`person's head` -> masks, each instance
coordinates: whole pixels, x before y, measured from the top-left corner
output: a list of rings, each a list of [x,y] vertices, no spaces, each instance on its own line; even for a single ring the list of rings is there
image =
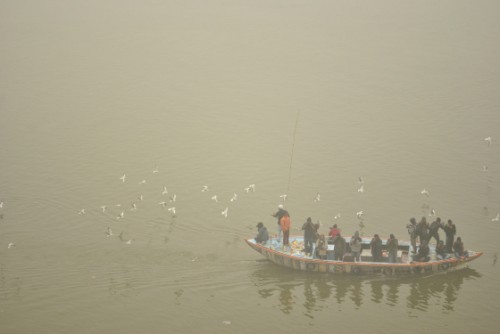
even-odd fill
[[[356,230],[354,234],[355,237],[359,237],[359,231]]]
[[[378,234],[374,234],[374,238],[378,239],[379,237],[379,235]]]
[[[264,226],[262,222],[260,222],[257,224],[257,228],[259,229],[263,227]]]
[[[336,223],[335,225],[334,223],[333,228],[337,228],[338,227]]]
[[[438,245],[444,245],[443,239],[442,241],[441,239],[438,243]]]
[[[461,242],[462,241],[461,237],[457,237],[456,241],[457,239],[457,242]]]
[[[416,224],[416,220],[413,216],[410,220],[410,221],[412,224]]]
[[[450,219],[446,222],[450,225],[452,224],[452,220]]]
[[[439,217],[437,217],[436,221],[439,223],[441,223],[441,218]]]
[[[312,221],[311,217],[308,217],[307,220],[307,222],[312,222]]]
[[[421,219],[421,223],[422,222],[426,223],[427,221],[426,222],[426,218],[424,215]]]
[[[390,234],[390,238],[393,239],[395,238],[394,234]]]

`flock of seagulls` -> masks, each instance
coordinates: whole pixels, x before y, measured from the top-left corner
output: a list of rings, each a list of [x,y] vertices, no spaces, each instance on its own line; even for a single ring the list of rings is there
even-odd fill
[[[177,214],[175,204],[178,196],[174,193],[168,197],[168,200],[163,200],[158,203],[162,208],[166,208],[172,217],[176,217]],[[363,178],[359,176],[357,192],[363,194],[365,190],[365,183]],[[251,184],[242,189],[247,193],[256,192],[256,184]],[[364,211],[361,210],[355,213],[356,217],[360,220],[360,227],[363,221]],[[226,206],[221,212],[221,214],[224,218],[228,218],[229,206]],[[105,234],[107,238],[114,236],[111,227],[107,227]],[[279,196],[281,202],[285,205],[288,197],[286,193]],[[121,220],[125,218],[125,210],[119,213],[116,217],[116,220]],[[210,199],[216,203],[219,203],[219,197],[215,194],[211,194]],[[430,193],[427,189],[423,188],[420,192],[421,195],[429,197]],[[492,137],[483,138],[489,148],[492,144]],[[136,202],[132,202],[130,210],[133,211],[138,211],[138,206]],[[165,196],[169,195],[169,191],[165,185],[160,195]],[[238,197],[237,193],[233,193],[233,195],[229,200],[230,203],[237,201]],[[133,239],[123,240],[123,231],[118,238],[128,244],[131,244]],[[201,188],[201,193],[209,192],[209,186],[204,184]],[[317,193],[312,202],[321,202],[321,197],[320,193]],[[491,219],[492,222],[496,222],[500,221],[500,213],[497,213],[495,217]],[[432,207],[429,211],[429,217],[436,216],[436,211]],[[108,212],[108,206],[102,205],[100,208],[102,213]],[[127,180],[127,175],[123,174],[119,179],[124,184]],[[83,208],[76,213],[79,215],[86,215],[87,211]],[[159,173],[159,167],[157,166],[152,170],[153,174]],[[137,198],[140,202],[144,201],[144,197],[141,193]],[[7,248],[10,249],[15,246],[15,242],[10,242]],[[146,179],[143,179],[137,183],[140,185],[146,184]],[[341,214],[337,213],[333,218],[337,220],[341,218]],[[0,209],[4,209],[4,201],[0,201]],[[483,170],[484,172],[488,171],[488,167],[483,165]],[[121,204],[116,204],[115,207],[121,207]]]

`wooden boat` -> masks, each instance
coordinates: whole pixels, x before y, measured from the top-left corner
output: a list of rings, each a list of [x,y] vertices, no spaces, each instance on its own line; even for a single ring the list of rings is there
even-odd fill
[[[467,256],[457,258],[451,253],[447,259],[437,259],[434,246],[429,244],[430,252],[430,260],[427,262],[414,262],[409,251],[411,246],[409,241],[399,241],[398,254],[396,263],[389,263],[385,248],[385,239],[383,242],[383,253],[382,262],[373,262],[370,249],[370,245],[371,238],[362,238],[362,250],[360,262],[355,262],[351,254],[347,251],[342,261],[333,260],[333,245],[328,245],[328,249],[326,259],[322,259],[308,255],[303,252],[303,237],[299,236],[290,236],[290,246],[283,247],[278,238],[272,238],[264,244],[256,243],[254,239],[245,239],[247,244],[275,264],[296,270],[325,273],[344,274],[370,274],[379,273],[387,275],[430,274],[456,270],[467,266],[469,262],[479,257],[484,253],[468,250]],[[347,244],[349,243],[351,237],[345,237]]]

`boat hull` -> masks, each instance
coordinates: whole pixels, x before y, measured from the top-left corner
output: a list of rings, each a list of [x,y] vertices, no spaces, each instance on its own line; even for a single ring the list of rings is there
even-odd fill
[[[456,270],[467,266],[469,262],[475,260],[484,253],[469,251],[469,256],[458,258],[454,257],[443,260],[432,260],[428,262],[407,262],[403,263],[371,262],[366,261],[358,262],[340,261],[320,259],[304,256],[300,256],[296,253],[281,250],[280,247],[273,247],[273,239],[266,245],[258,244],[252,239],[245,239],[246,243],[252,248],[270,261],[280,266],[296,270],[312,272],[338,274],[356,274],[354,275],[366,274],[403,275],[420,274],[431,274]]]

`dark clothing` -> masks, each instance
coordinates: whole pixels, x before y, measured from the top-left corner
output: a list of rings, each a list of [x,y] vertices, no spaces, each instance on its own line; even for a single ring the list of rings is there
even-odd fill
[[[334,260],[344,261],[343,260],[343,259],[346,247],[346,241],[342,236],[338,235],[334,238],[333,243],[335,247],[334,248]]]
[[[281,208],[279,208],[277,212],[272,215],[273,217],[277,218],[277,224],[280,225],[280,221],[281,219],[284,215],[288,215],[288,212],[285,210]]]
[[[446,247],[443,242],[441,242],[436,245],[436,250],[435,248],[437,258],[440,259],[446,258]]]
[[[422,262],[428,262],[430,259],[429,254],[430,250],[427,244],[421,244],[419,248],[418,252],[415,258],[415,261]]]
[[[453,246],[453,250],[454,250],[456,256],[459,257],[465,256],[464,245],[462,241],[456,240]]]
[[[425,221],[427,220],[422,219],[417,225],[417,234],[418,234],[420,239],[420,243],[426,242],[427,241],[429,237],[429,233],[428,231],[429,227],[427,222]]]
[[[255,238],[255,241],[258,243],[264,243],[268,241],[269,237],[268,233],[267,228],[263,226],[258,228],[258,233]]]
[[[456,226],[452,223],[447,223],[443,228],[445,232],[446,236],[446,248],[448,253],[452,253],[452,248],[454,241],[454,237],[456,234]]]
[[[440,239],[438,231],[441,227],[441,223],[440,222],[436,220],[437,221],[432,222],[430,226],[429,231],[428,242],[430,242],[430,239],[434,237],[436,241],[436,244],[439,243]]]
[[[395,238],[389,238],[386,243],[388,252],[389,260],[390,263],[396,263],[398,247],[398,240]]]
[[[417,225],[413,223],[411,223],[407,225],[408,233],[410,237],[410,241],[412,246],[412,252],[415,253],[416,253],[417,249],[416,242],[418,236],[417,231]]]
[[[382,240],[379,238],[374,237],[370,242],[371,252],[373,259],[374,262],[381,262],[382,258]]]
[[[316,234],[316,230],[314,224],[309,220],[303,224],[302,229],[304,232],[304,252],[307,253],[311,253],[312,251],[313,244],[315,241]]]

